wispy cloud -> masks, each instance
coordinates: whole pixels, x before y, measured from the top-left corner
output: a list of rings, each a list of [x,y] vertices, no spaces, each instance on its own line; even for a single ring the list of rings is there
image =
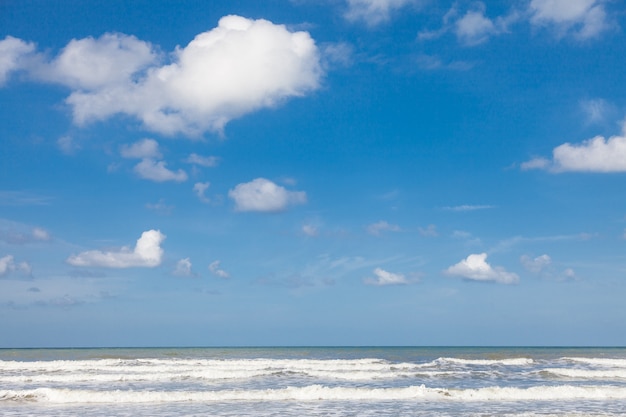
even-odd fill
[[[491,209],[496,208],[496,206],[490,205],[470,205],[464,204],[466,205],[452,206],[447,206],[442,208],[447,211],[462,212],[473,211]]]
[[[220,260],[216,260],[209,264],[208,268],[211,273],[212,274],[220,278],[221,278],[225,279],[230,278],[230,274],[220,267],[221,262]]]
[[[367,233],[374,236],[380,236],[384,232],[398,232],[402,229],[397,225],[388,223],[387,221],[381,220],[381,221],[368,225],[366,228]]]
[[[364,282],[369,285],[381,286],[396,285],[404,285],[409,284],[409,281],[404,274],[398,273],[393,273],[385,270],[381,268],[375,268],[373,272],[375,277],[371,278],[366,278]]]

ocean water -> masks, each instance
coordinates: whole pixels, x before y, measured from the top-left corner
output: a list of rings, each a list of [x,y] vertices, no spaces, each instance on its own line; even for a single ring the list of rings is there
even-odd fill
[[[487,417],[492,416],[547,417],[626,416],[626,348],[474,348],[430,347],[344,347],[338,348],[289,348],[13,349],[0,349],[0,416],[343,416],[456,416]]]

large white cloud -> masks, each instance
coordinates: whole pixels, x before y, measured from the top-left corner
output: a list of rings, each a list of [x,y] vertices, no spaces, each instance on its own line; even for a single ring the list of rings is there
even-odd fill
[[[531,14],[531,23],[536,26],[548,26],[554,28],[560,37],[570,34],[582,40],[596,37],[609,28],[610,24],[608,23],[603,0],[531,0],[529,7],[529,11]]]
[[[220,131],[228,121],[261,108],[274,106],[289,97],[299,96],[318,88],[322,74],[319,53],[314,41],[307,32],[290,32],[284,25],[277,25],[265,20],[253,20],[231,15],[220,19],[218,27],[198,35],[187,46],[176,49],[171,64],[147,68],[145,76],[134,82],[129,75],[123,83],[112,83],[98,89],[87,89],[73,92],[66,101],[73,107],[74,121],[79,124],[105,119],[117,113],[123,113],[137,117],[148,129],[166,134],[184,133],[195,134],[208,130]],[[151,55],[135,63],[135,68],[146,61]]]
[[[608,173],[615,172],[626,172],[626,132],[621,136],[613,136],[607,139],[601,136],[597,136],[578,145],[567,143],[560,145],[553,150],[553,158],[550,160],[543,158],[536,158],[526,162],[521,165],[522,170],[535,169],[547,169],[553,172],[564,172],[568,171]]]
[[[444,272],[449,275],[458,276],[467,279],[477,281],[491,281],[506,284],[513,284],[519,281],[518,275],[514,273],[508,272],[502,267],[493,267],[486,262],[487,253],[482,253],[478,254],[471,254],[465,259],[450,267]]]
[[[248,211],[271,212],[281,211],[285,209],[290,205],[303,204],[307,202],[306,193],[301,191],[289,191],[283,187],[263,178],[258,178],[250,182],[238,184],[235,188],[230,190],[228,194],[235,202],[235,209],[238,211]]]
[[[124,268],[137,267],[155,267],[161,264],[163,254],[163,250],[160,245],[167,237],[158,230],[150,230],[142,233],[141,237],[138,239],[134,248],[124,247],[114,251],[105,251],[93,250],[80,253],[69,257],[66,261],[69,265],[85,267]]]
[[[10,73],[23,68],[25,64],[24,59],[35,51],[35,45],[13,37],[9,36],[0,41],[0,86],[6,82]]]

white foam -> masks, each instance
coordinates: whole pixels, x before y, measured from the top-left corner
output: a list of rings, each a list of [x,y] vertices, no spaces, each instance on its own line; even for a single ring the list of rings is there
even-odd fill
[[[446,358],[440,358],[436,361],[464,365],[492,366],[496,365],[509,366],[522,366],[534,364],[534,360],[530,358],[512,358],[492,360],[474,359]]]
[[[595,370],[581,369],[559,368],[547,368],[542,371],[547,372],[557,376],[561,376],[570,378],[589,379],[626,379],[626,369],[617,369]]]
[[[568,361],[573,362],[583,363],[597,366],[626,368],[626,359],[620,358],[597,358],[575,357],[566,357],[561,359]]]
[[[400,388],[364,388],[330,387],[319,385],[312,385],[303,387],[291,387],[279,389],[253,390],[183,391],[126,391],[122,390],[110,391],[76,390],[43,388],[31,390],[20,390],[0,391],[0,401],[33,401],[50,403],[140,403],[185,402],[248,401],[337,401],[400,400],[437,401],[500,401],[555,400],[593,400],[626,399],[626,388],[611,386],[537,386],[525,389],[510,387],[491,387],[475,389],[448,389],[428,388],[423,385]]]

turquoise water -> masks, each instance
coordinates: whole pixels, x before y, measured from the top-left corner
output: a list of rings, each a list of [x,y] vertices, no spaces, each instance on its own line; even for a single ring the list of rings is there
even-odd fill
[[[8,416],[126,416],[470,416],[474,417],[503,416],[626,416],[626,348],[493,348],[471,347],[353,347],[330,348],[318,347],[260,347],[247,348],[0,349],[0,414]]]

